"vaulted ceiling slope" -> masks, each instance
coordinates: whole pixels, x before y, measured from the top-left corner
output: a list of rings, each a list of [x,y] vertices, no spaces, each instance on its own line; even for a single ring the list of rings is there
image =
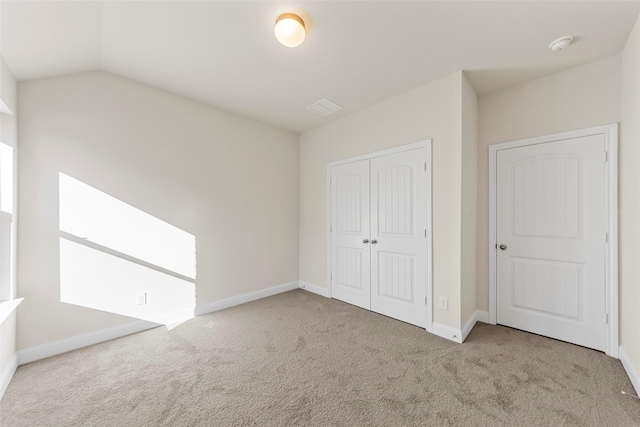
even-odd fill
[[[198,100],[207,104],[299,133],[456,71],[465,69],[478,94],[495,90],[621,52],[640,10],[639,1],[533,1],[409,2],[391,1],[307,1],[294,3],[259,1],[1,1],[1,53],[18,81],[100,69]],[[296,12],[306,20],[308,31],[305,43],[296,49],[282,47],[273,36],[274,19],[282,12]],[[345,108],[329,117],[321,117],[305,107],[325,97]],[[546,48],[551,40],[569,34],[576,37],[573,46],[557,54]]]

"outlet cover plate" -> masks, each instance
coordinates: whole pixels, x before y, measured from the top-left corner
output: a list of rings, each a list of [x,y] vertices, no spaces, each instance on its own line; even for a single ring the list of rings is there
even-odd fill
[[[146,292],[141,292],[136,295],[136,305],[145,305],[147,302],[147,296]]]

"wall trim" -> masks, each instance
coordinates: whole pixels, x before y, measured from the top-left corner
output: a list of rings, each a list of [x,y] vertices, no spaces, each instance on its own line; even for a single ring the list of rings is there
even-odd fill
[[[330,298],[330,290],[327,288],[321,287],[317,285],[307,282],[303,281],[299,281],[299,288],[313,293],[327,298]]]
[[[0,375],[0,400],[1,400],[13,377],[17,369],[18,365],[18,357],[16,353],[14,353],[8,363],[6,367],[5,367]]]
[[[24,299],[25,298],[12,299],[14,300],[4,301],[0,302],[0,325],[2,325],[7,318],[14,312]]]
[[[462,343],[462,333],[460,329],[453,328],[449,326],[437,322],[433,322],[432,329],[431,333],[438,336],[457,343]]]
[[[475,313],[476,321],[479,322],[485,323],[489,324],[489,315],[488,311],[482,310],[476,310]]]
[[[618,123],[606,125],[503,143],[489,145],[489,237],[488,242],[489,264],[489,323],[497,324],[497,239],[497,214],[496,210],[497,192],[497,154],[499,150],[508,149],[600,134],[604,135],[605,141],[605,150],[609,153],[605,164],[606,212],[607,230],[609,238],[606,244],[605,257],[605,297],[606,311],[609,320],[606,329],[605,353],[617,359],[619,350],[618,263]]]
[[[244,294],[196,306],[195,315],[198,316],[211,313],[235,306],[256,300],[292,290],[299,288],[299,281],[293,281],[287,283]]]
[[[156,326],[171,325],[181,323],[191,319],[194,317],[194,308],[177,311],[172,313],[164,314],[147,318],[143,320],[156,325]]]
[[[472,330],[476,323],[476,322],[480,321],[478,322],[488,323],[489,315],[487,311],[475,310],[476,311],[472,314],[464,325],[461,332],[462,334],[462,342],[464,342],[469,334]]]
[[[142,320],[136,321],[113,327],[75,336],[28,348],[18,351],[17,356],[17,364],[21,365],[107,341],[151,329],[167,324],[188,320],[193,312],[183,311],[156,318],[159,323]],[[197,306],[194,311],[196,316],[210,313],[259,299],[299,288],[299,282],[295,281],[265,289]]]
[[[28,348],[18,351],[18,364],[22,365],[53,356],[92,345],[157,327],[161,325],[146,321],[140,320],[121,325],[96,331],[75,336]]]
[[[633,364],[629,356],[621,345],[619,348],[619,358],[635,390],[636,395],[640,395],[640,373]]]

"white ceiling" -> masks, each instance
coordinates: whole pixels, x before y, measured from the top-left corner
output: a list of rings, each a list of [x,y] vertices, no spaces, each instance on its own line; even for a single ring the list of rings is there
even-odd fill
[[[442,1],[302,1],[298,2],[242,1],[1,1],[1,53],[18,81],[100,69],[198,100],[207,104],[299,133],[456,71],[464,69],[479,94],[532,79],[621,52],[640,11],[640,1],[531,1],[480,1],[462,2]],[[304,44],[292,50],[279,45],[273,35],[273,26],[279,13],[292,11],[302,15],[309,30]],[[345,108],[329,117],[321,117],[305,108],[325,97]],[[546,47],[554,38],[569,34],[576,37],[572,47],[556,54]]]

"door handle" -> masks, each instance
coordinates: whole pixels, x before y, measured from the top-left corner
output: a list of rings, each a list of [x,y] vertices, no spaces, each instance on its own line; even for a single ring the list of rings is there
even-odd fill
[[[377,244],[378,243],[377,240],[373,239],[375,240],[371,240],[371,244]]]
[[[365,243],[369,243],[369,240],[368,239],[364,239],[363,241],[362,239],[362,243],[367,244]]]
[[[507,245],[503,244],[502,244],[498,247],[502,250],[506,250],[507,249]]]

